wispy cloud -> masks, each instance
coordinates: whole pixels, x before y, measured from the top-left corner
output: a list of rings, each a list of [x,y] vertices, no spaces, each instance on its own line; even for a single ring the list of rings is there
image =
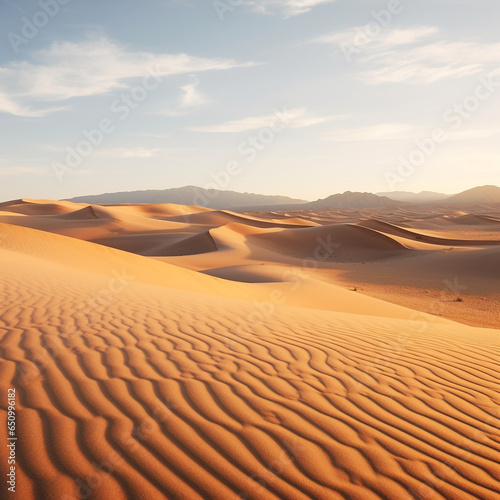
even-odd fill
[[[96,157],[113,158],[149,158],[155,156],[158,152],[164,150],[161,148],[153,148],[138,147],[134,148],[113,148],[100,151],[94,153]]]
[[[48,170],[46,167],[34,166],[6,166],[4,167],[0,167],[0,177],[4,177],[24,175],[48,175]]]
[[[230,121],[219,124],[200,127],[190,127],[189,130],[199,132],[226,133],[235,133],[259,129],[271,126],[276,124],[278,119],[278,124],[280,124],[280,114],[276,112],[268,115],[248,117],[242,119]],[[287,122],[287,128],[301,128],[336,120],[345,119],[346,115],[328,116],[320,116],[308,115],[305,107],[286,110],[284,115]]]
[[[181,89],[184,93],[181,100],[181,105],[184,107],[188,107],[197,106],[206,102],[207,99],[205,97],[197,88],[200,82],[198,78],[194,74],[193,77],[194,81],[181,87]]]
[[[168,132],[161,133],[160,131],[159,133],[153,132],[140,132],[138,133],[133,133],[129,135],[131,135],[139,137],[143,137],[161,139],[169,139],[173,137],[173,134]]]
[[[406,138],[411,138],[415,135],[416,131],[415,127],[407,124],[399,123],[383,123],[377,125],[353,128],[349,129],[339,129],[333,130],[322,136],[322,139],[334,142],[348,142],[394,140]]]
[[[98,39],[81,42],[55,42],[49,48],[33,53],[33,62],[17,61],[0,68],[0,111],[21,116],[43,116],[54,111],[61,110],[61,106],[46,106],[47,102],[63,102],[75,97],[91,96],[105,93],[115,89],[127,87],[132,79],[142,79],[151,74],[159,78],[177,74],[199,72],[213,70],[225,70],[237,67],[253,65],[250,63],[241,63],[228,59],[211,59],[196,57],[185,54],[155,54],[147,52],[131,52],[104,37]],[[189,95],[188,100],[196,98],[195,85],[191,90],[189,86],[184,91]]]
[[[317,5],[331,3],[335,2],[337,0],[249,0],[245,3],[250,6],[255,12],[266,14],[277,14],[286,17],[293,17],[308,12]]]
[[[457,141],[462,141],[472,139],[484,139],[494,137],[500,135],[500,130],[496,129],[472,129],[470,130],[462,130],[450,132],[446,135],[448,140]]]
[[[51,107],[40,109],[34,109],[13,99],[11,96],[4,92],[0,92],[0,112],[4,112],[15,116],[24,117],[41,117],[53,112],[66,110],[70,107],[68,106]]]
[[[77,169],[71,172],[72,177],[73,176],[86,176],[94,173],[95,171],[91,169]]]
[[[137,147],[133,148],[112,148],[94,152],[95,157],[120,159],[135,158],[151,158],[159,155],[183,153],[196,150],[196,148],[156,148]]]
[[[373,38],[362,36],[363,26],[330,34],[311,40],[317,43],[333,44],[339,53],[351,49],[356,56],[355,61],[361,69],[358,77],[367,84],[398,83],[426,84],[451,77],[460,77],[483,73],[496,68],[500,62],[500,43],[483,43],[476,41],[451,41],[443,38],[436,27],[423,26],[418,28],[388,30]]]
[[[94,151],[93,156],[100,158],[120,159],[135,158],[149,158],[164,154],[176,154],[194,151],[198,148],[149,148],[140,146],[138,147],[120,147],[98,150]],[[67,148],[48,144],[43,147],[50,152],[63,153],[67,151]],[[148,136],[145,134],[132,134],[138,136]],[[160,135],[157,137],[165,137]]]
[[[364,33],[365,27],[360,26],[320,36],[312,40],[312,43],[335,44],[340,46],[346,44],[362,50],[371,44],[387,48],[411,44],[435,34],[439,31],[436,27],[424,26],[415,28],[403,29],[393,29],[382,32],[373,38]]]
[[[471,178],[471,181],[478,183],[477,175],[480,173],[495,172],[497,173],[500,165],[500,155],[495,151],[479,151],[476,147],[471,150],[465,150],[460,152],[460,154],[449,154],[443,159],[438,159],[435,167],[439,166],[444,171],[449,171],[450,175],[454,175],[458,171]]]
[[[178,103],[170,106],[167,106],[154,113],[170,117],[183,116],[190,113],[194,109],[211,101],[198,89],[201,80],[195,75],[191,75],[192,81],[180,87],[182,93],[178,100]]]

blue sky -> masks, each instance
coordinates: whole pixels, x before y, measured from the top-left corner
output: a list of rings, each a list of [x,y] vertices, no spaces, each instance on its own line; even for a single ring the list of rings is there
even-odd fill
[[[146,1],[0,0],[0,92],[0,200],[28,197],[63,199],[84,194],[193,185],[314,199],[345,191],[435,190],[450,193],[485,184],[498,184],[500,169],[500,41],[498,33],[499,3],[495,0],[387,0],[379,2],[358,0],[150,0]]]

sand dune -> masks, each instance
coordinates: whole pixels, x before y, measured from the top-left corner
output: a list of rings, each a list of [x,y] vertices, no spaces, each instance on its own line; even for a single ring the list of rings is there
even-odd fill
[[[53,273],[57,275],[66,273],[68,269],[106,277],[115,285],[122,275],[132,276],[133,281],[151,285],[199,293],[205,295],[265,302],[276,292],[281,294],[280,302],[287,305],[345,312],[353,312],[407,319],[412,317],[412,312],[404,308],[365,296],[351,297],[350,293],[343,288],[311,279],[305,274],[295,275],[285,271],[272,287],[258,282],[251,286],[244,285],[236,280],[224,280],[167,263],[79,240],[0,223],[0,231],[4,242],[8,242],[10,251],[22,256],[23,261],[37,263],[47,268],[55,267]],[[424,314],[430,322],[442,322],[439,318]]]
[[[369,228],[341,224],[343,225],[323,226],[299,230],[295,229],[281,231],[278,236],[274,233],[249,237],[250,241],[255,244],[264,246],[282,255],[290,255],[302,258],[307,257],[314,257],[315,251],[320,257],[328,252],[328,260],[341,261],[346,259],[352,261],[379,260],[405,250],[405,247],[394,239],[381,232],[375,231]]]
[[[449,238],[444,238],[433,235],[431,231],[414,231],[385,222],[377,220],[362,221],[360,224],[363,227],[377,230],[384,233],[420,241],[437,245],[460,246],[471,246],[500,245],[500,239],[471,239]],[[464,223],[466,224],[470,224],[470,218]]]
[[[489,217],[483,215],[467,214],[462,215],[462,216],[452,219],[452,222],[459,224],[475,225],[492,224],[496,224],[500,223],[500,219]]]
[[[4,211],[26,215],[54,215],[63,214],[75,210],[75,207],[81,207],[85,205],[62,201],[42,200],[19,199],[7,202],[0,203],[0,209]]]
[[[499,276],[500,241],[494,246],[497,224],[443,219],[445,213],[417,213],[409,210],[382,217],[382,211],[339,214],[332,212],[244,215],[199,210],[195,207],[116,206],[106,207],[20,200],[0,206],[0,365],[2,390],[17,388],[17,496],[23,499],[363,499],[496,499],[500,497],[500,330],[467,326],[447,319],[479,294],[494,301]],[[433,295],[432,285],[445,277],[468,284],[464,303]],[[430,302],[420,302],[411,290],[447,307],[436,316],[422,312]],[[434,217],[451,227],[453,238],[434,236]],[[6,475],[6,448],[2,447],[0,471]],[[400,296],[407,294],[410,308],[397,304]],[[382,288],[370,296],[361,289],[372,286]],[[472,312],[466,316],[479,325],[482,318]],[[448,243],[467,239],[473,233],[468,245]],[[495,219],[500,212],[478,215]],[[375,297],[387,294],[391,303]],[[186,216],[196,221],[176,220]]]
[[[181,216],[171,217],[168,220],[188,222],[191,224],[201,224],[215,227],[231,223],[241,223],[256,227],[260,227],[264,228],[271,227],[295,227],[299,225],[303,225],[308,226],[313,224],[299,218],[286,219],[286,223],[279,221],[266,221],[254,216],[244,215],[228,211],[210,211],[212,212],[195,213]]]
[[[148,250],[145,255],[169,256],[182,255],[194,255],[216,251],[217,251],[217,247],[208,230],[207,232],[198,234],[184,238],[179,241],[165,245],[161,245],[151,250]]]
[[[157,218],[169,217],[192,214],[203,212],[209,212],[213,209],[191,205],[178,205],[170,203],[164,203],[160,204],[151,204],[135,205],[129,204],[107,205],[107,206],[111,207],[115,206],[119,208],[121,213],[128,213]]]
[[[404,306],[442,315],[448,318],[477,326],[499,327],[497,278],[496,249],[500,241],[500,210],[485,212],[481,206],[475,213],[436,207],[430,209],[400,208],[392,212],[387,209],[302,211],[243,214],[167,204],[159,205],[134,205],[92,206],[45,200],[18,200],[1,206],[0,222],[30,227],[85,240],[209,274],[240,282],[240,266],[247,266],[243,280],[258,283],[261,275],[264,283],[269,281],[264,272],[254,266],[302,267],[311,258],[319,264],[308,275],[308,279],[318,280],[349,289],[355,288],[362,293]],[[460,289],[453,297],[467,299],[458,304],[439,298],[449,282],[453,282],[460,277]],[[436,301],[445,303],[446,307],[436,306]],[[481,250],[491,246],[490,253]]]

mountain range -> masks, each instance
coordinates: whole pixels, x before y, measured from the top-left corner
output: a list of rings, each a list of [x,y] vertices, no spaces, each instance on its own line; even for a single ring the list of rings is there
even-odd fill
[[[381,196],[370,193],[364,193],[347,191],[347,192],[332,195],[326,198],[302,205],[301,208],[306,209],[344,209],[355,208],[359,209],[380,207],[385,206],[398,206],[402,203],[386,196]]]
[[[82,203],[107,204],[140,203],[148,204],[169,203],[184,205],[195,205],[215,209],[232,209],[244,206],[269,206],[287,204],[298,204],[307,203],[307,201],[283,196],[266,195],[209,189],[193,186],[185,186],[185,187],[156,190],[149,190],[125,192],[108,193],[97,195],[78,196],[67,201]]]
[[[496,203],[500,203],[500,187],[492,185],[486,185],[488,186],[476,187],[452,196],[443,201],[443,203],[448,204],[466,205],[469,204]]]
[[[219,210],[225,209],[238,211],[269,210],[352,209],[399,206],[409,204],[465,204],[500,203],[500,187],[494,186],[485,186],[473,188],[455,195],[449,195],[426,191],[415,193],[400,191],[374,194],[348,191],[310,202],[305,200],[276,195],[265,195],[249,193],[241,193],[233,191],[209,190],[194,186],[187,186],[179,188],[111,193],[96,195],[80,196],[67,200],[73,202],[95,204],[122,204],[127,203],[142,204],[170,203],[184,205],[196,205]]]

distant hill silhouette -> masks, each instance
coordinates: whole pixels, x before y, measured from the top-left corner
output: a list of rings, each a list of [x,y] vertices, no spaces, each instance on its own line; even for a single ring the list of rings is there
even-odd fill
[[[500,187],[492,185],[488,185],[486,186],[476,187],[465,191],[450,197],[443,201],[448,204],[470,204],[493,203],[500,203]]]
[[[370,193],[353,192],[348,191],[346,192],[332,195],[326,198],[302,205],[300,208],[305,209],[321,209],[325,208],[338,209],[347,209],[352,208],[357,209],[390,206],[400,206],[402,203],[384,196],[380,196]]]
[[[404,191],[396,191],[392,192],[383,192],[375,193],[379,196],[384,196],[397,201],[412,203],[426,203],[439,202],[448,198],[452,195],[445,194],[436,192],[428,191],[423,191],[419,193],[416,193]]]
[[[240,193],[232,191],[210,190],[194,186],[185,186],[185,187],[160,190],[151,190],[109,193],[94,195],[80,196],[67,200],[73,202],[82,203],[105,204],[138,203],[150,204],[159,203],[171,203],[183,205],[195,205],[215,209],[232,209],[244,206],[250,206],[254,207],[295,204],[300,205],[307,202],[303,200],[282,196],[265,195],[249,193]]]

